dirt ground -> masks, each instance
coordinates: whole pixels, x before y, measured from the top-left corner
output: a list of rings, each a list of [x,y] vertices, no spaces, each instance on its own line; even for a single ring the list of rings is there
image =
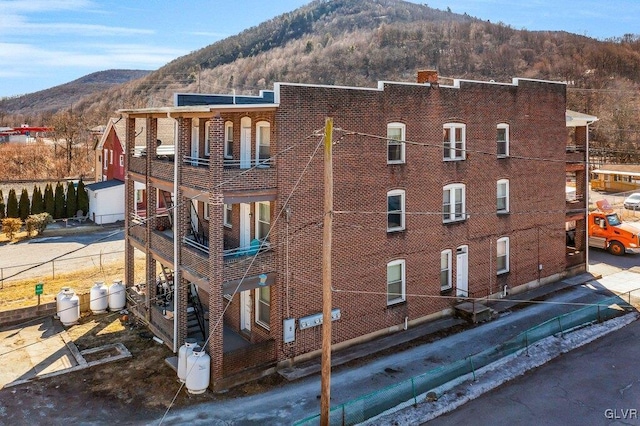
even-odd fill
[[[78,325],[70,327],[66,330],[80,351],[119,341],[131,352],[132,358],[99,365],[78,371],[31,382],[21,385],[0,390],[0,424],[37,424],[60,425],[71,422],[85,424],[158,424],[168,408],[174,409],[210,401],[229,398],[256,393],[279,384],[283,379],[276,377],[267,378],[223,393],[206,392],[201,395],[191,395],[180,385],[175,371],[164,361],[174,355],[166,345],[156,343],[146,328],[117,314],[93,315],[87,312],[80,320]]]

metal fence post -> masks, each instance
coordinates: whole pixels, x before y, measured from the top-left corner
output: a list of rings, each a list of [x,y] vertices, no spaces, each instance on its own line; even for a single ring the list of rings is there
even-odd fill
[[[52,267],[52,279],[55,279],[55,260],[53,260],[51,261]]]
[[[526,355],[529,356],[528,347],[529,346],[528,341],[528,333],[526,329],[525,334],[525,345]]]
[[[562,337],[564,337],[563,333],[563,329],[561,321],[561,316],[558,316],[558,320],[561,336]]]
[[[414,406],[417,406],[417,397],[416,393],[414,377],[411,377],[412,389],[412,391],[414,399]]]
[[[473,380],[476,381],[475,369],[474,366],[472,356],[467,357],[469,358],[470,365],[472,370]]]
[[[4,278],[3,274],[4,268],[0,268],[0,289],[3,289],[4,287]]]

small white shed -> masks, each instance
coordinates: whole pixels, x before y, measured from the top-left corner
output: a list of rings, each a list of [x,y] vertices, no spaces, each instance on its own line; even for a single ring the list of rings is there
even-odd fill
[[[89,200],[89,219],[98,224],[108,224],[124,220],[125,216],[125,203],[124,182],[114,179],[86,185],[86,188]]]

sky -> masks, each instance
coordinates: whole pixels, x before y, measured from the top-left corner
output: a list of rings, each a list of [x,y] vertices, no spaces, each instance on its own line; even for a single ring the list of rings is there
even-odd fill
[[[35,92],[69,82],[93,72],[111,69],[139,69],[154,70],[179,57],[309,3],[309,0],[192,0],[188,2],[163,0],[0,0],[0,98]],[[517,29],[540,30],[562,30],[599,39],[621,36],[628,33],[640,34],[640,0],[428,0],[415,2],[445,11],[449,6],[454,13],[466,13],[480,19],[503,23]]]

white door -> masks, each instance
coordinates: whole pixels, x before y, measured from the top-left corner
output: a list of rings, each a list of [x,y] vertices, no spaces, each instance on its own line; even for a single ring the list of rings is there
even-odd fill
[[[244,203],[240,203],[240,247],[243,248],[249,247],[250,243],[250,204]]]
[[[240,311],[241,319],[240,317],[241,327],[241,331],[251,331],[251,315],[252,311],[251,294],[251,290],[240,292]]]
[[[464,245],[457,248],[456,267],[456,295],[460,297],[469,297],[468,286],[468,246]]]
[[[242,129],[241,127],[240,162],[240,168],[242,169],[251,168],[251,120],[246,117],[241,120]]]

